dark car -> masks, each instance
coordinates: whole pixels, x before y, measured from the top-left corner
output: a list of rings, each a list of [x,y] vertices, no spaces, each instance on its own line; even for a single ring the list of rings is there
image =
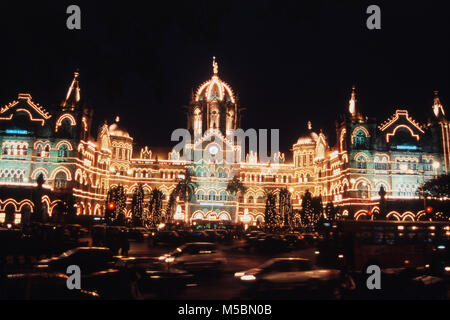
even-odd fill
[[[220,233],[215,230],[206,230],[204,231],[206,234],[206,241],[213,242],[223,242],[224,240],[224,235]]]
[[[153,244],[154,246],[161,245],[175,246],[180,244],[182,241],[182,239],[179,234],[175,231],[159,231],[153,238]]]
[[[294,249],[302,249],[308,247],[308,244],[302,235],[295,233],[290,233],[283,236],[286,242],[288,247]]]
[[[136,227],[132,228],[129,228],[127,232],[127,236],[129,240],[130,239],[134,240],[138,242],[142,242],[149,238],[150,233],[149,232],[146,228],[142,227]]]
[[[139,290],[142,295],[155,295],[159,297],[174,297],[183,291],[187,285],[194,283],[194,276],[190,273],[184,270],[178,269],[169,264],[160,261],[159,259],[151,257],[128,257],[117,260],[115,268],[132,270],[137,273]]]
[[[67,288],[67,283],[68,275],[61,273],[36,272],[38,273],[18,274],[10,274],[6,276],[0,288],[0,300],[97,300],[101,297],[96,292],[83,289],[80,290],[76,289],[71,290]]]
[[[91,273],[82,277],[82,282],[83,288],[99,293],[102,299],[113,300],[139,300],[143,298],[138,286],[139,276],[135,270],[123,268],[111,268]]]
[[[59,256],[53,258],[40,260],[36,265],[39,270],[48,270],[62,272],[66,272],[68,265],[75,265],[79,266],[83,274],[89,273],[109,268],[116,259],[114,258],[110,249],[103,247],[79,247],[65,252]]]

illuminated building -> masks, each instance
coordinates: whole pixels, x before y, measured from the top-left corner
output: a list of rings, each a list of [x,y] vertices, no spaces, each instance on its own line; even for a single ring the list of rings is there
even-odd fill
[[[292,149],[292,163],[285,163],[284,154],[278,153],[269,161],[261,161],[256,154],[250,152],[242,160],[239,146],[226,136],[229,132],[240,127],[241,111],[238,99],[231,87],[220,78],[217,61],[213,60],[213,73],[211,79],[201,84],[192,96],[188,109],[188,129],[194,139],[186,148],[192,155],[192,160],[184,160],[175,149],[163,155],[146,146],[134,148],[132,135],[121,126],[119,117],[111,124],[104,123],[93,136],[92,111],[84,104],[79,83],[79,74],[76,73],[65,98],[57,110],[51,113],[35,102],[29,94],[19,94],[18,98],[0,109],[1,160],[0,165],[0,222],[20,222],[23,214],[35,211],[30,194],[40,174],[44,177],[44,209],[48,215],[56,214],[59,209],[58,204],[65,195],[74,195],[77,215],[104,215],[107,190],[121,184],[128,195],[126,215],[131,216],[131,195],[140,183],[147,195],[156,188],[165,193],[164,211],[170,195],[188,168],[193,172],[193,180],[197,185],[194,197],[185,203],[178,199],[175,208],[175,218],[188,222],[194,219],[223,220],[252,224],[264,221],[265,193],[270,189],[277,193],[286,186],[292,194],[294,209],[301,209],[301,195],[308,189],[316,196],[321,195],[324,203],[332,201],[344,216],[358,219],[379,211],[380,186],[386,191],[386,199],[419,199],[416,190],[424,181],[449,171],[450,161],[449,123],[436,91],[430,119],[424,123],[419,123],[405,110],[396,110],[383,124],[360,113],[354,87],[351,92],[348,110],[336,127],[337,141],[336,146],[330,146],[323,132],[314,133],[311,123],[307,124],[308,133],[297,140]],[[233,176],[237,176],[247,188],[246,193],[235,196],[227,192],[227,184]],[[424,210],[408,213],[390,213],[389,219],[419,219]],[[229,153],[235,161],[227,161]]]

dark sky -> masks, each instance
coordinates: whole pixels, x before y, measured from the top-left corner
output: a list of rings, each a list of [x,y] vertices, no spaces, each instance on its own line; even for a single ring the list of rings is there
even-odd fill
[[[190,91],[211,77],[211,58],[216,55],[219,65],[219,76],[239,94],[241,105],[247,108],[243,128],[279,128],[281,132],[281,147],[286,151],[306,129],[306,122],[311,119],[314,129],[333,135],[335,118],[346,110],[352,84],[357,85],[359,105],[364,114],[375,117],[381,122],[399,107],[408,108],[416,119],[423,122],[431,107],[434,89],[440,90],[441,101],[450,113],[449,49],[450,13],[441,1],[394,1],[384,2],[300,0],[216,1],[209,0],[124,2],[74,1],[35,1],[30,3],[17,0],[0,2],[0,29],[2,44],[0,105],[16,98],[18,92],[29,92],[37,102],[49,109],[62,101],[75,69],[79,68],[83,96],[95,111],[94,116],[97,124],[107,119],[111,123],[117,114],[137,143],[158,146],[168,146],[172,130],[187,125],[182,106],[189,102]],[[82,15],[82,30],[76,31],[66,29],[66,7],[71,4],[80,5]],[[366,9],[370,3],[381,6],[382,30],[369,31],[366,27]]]

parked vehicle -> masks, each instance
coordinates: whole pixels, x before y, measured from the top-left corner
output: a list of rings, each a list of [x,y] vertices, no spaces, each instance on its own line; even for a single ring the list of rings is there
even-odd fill
[[[156,233],[152,240],[153,240],[153,244],[154,246],[161,245],[175,246],[180,244],[183,240],[180,236],[176,231],[158,231],[160,232]]]
[[[285,235],[284,234],[284,238],[289,249],[301,249],[305,248],[309,246],[307,242],[301,234],[295,233],[289,233]]]
[[[36,264],[36,268],[42,271],[56,271],[65,273],[69,265],[75,265],[79,266],[83,274],[90,273],[111,267],[112,263],[116,260],[109,248],[101,247],[77,247],[79,248],[72,249],[61,254],[60,256],[41,260]]]
[[[163,256],[159,257],[160,260],[178,268],[190,271],[208,270],[217,270],[226,263],[226,258],[222,251],[220,251],[214,243],[202,242],[196,242],[194,243],[187,243],[179,247],[175,250]]]
[[[133,228],[129,228],[127,234],[128,238],[139,242],[142,242],[148,239],[150,235],[149,231],[146,228],[142,227],[135,227]]]
[[[36,273],[20,274],[8,274],[2,282],[2,286],[0,288],[0,300],[98,300],[100,297],[98,293],[84,289],[78,290],[68,290],[67,283],[68,275],[62,273],[44,272],[34,272]]]

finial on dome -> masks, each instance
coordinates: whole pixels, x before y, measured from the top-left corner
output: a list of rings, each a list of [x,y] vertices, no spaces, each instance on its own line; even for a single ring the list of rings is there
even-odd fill
[[[312,130],[312,124],[310,120],[309,122],[308,120],[307,125],[308,130]]]
[[[218,64],[216,60],[216,58],[217,57],[213,56],[213,60],[212,64],[213,68],[213,74],[216,75],[218,74]]]
[[[120,120],[120,117],[118,116],[116,116],[115,121],[117,124]]]

